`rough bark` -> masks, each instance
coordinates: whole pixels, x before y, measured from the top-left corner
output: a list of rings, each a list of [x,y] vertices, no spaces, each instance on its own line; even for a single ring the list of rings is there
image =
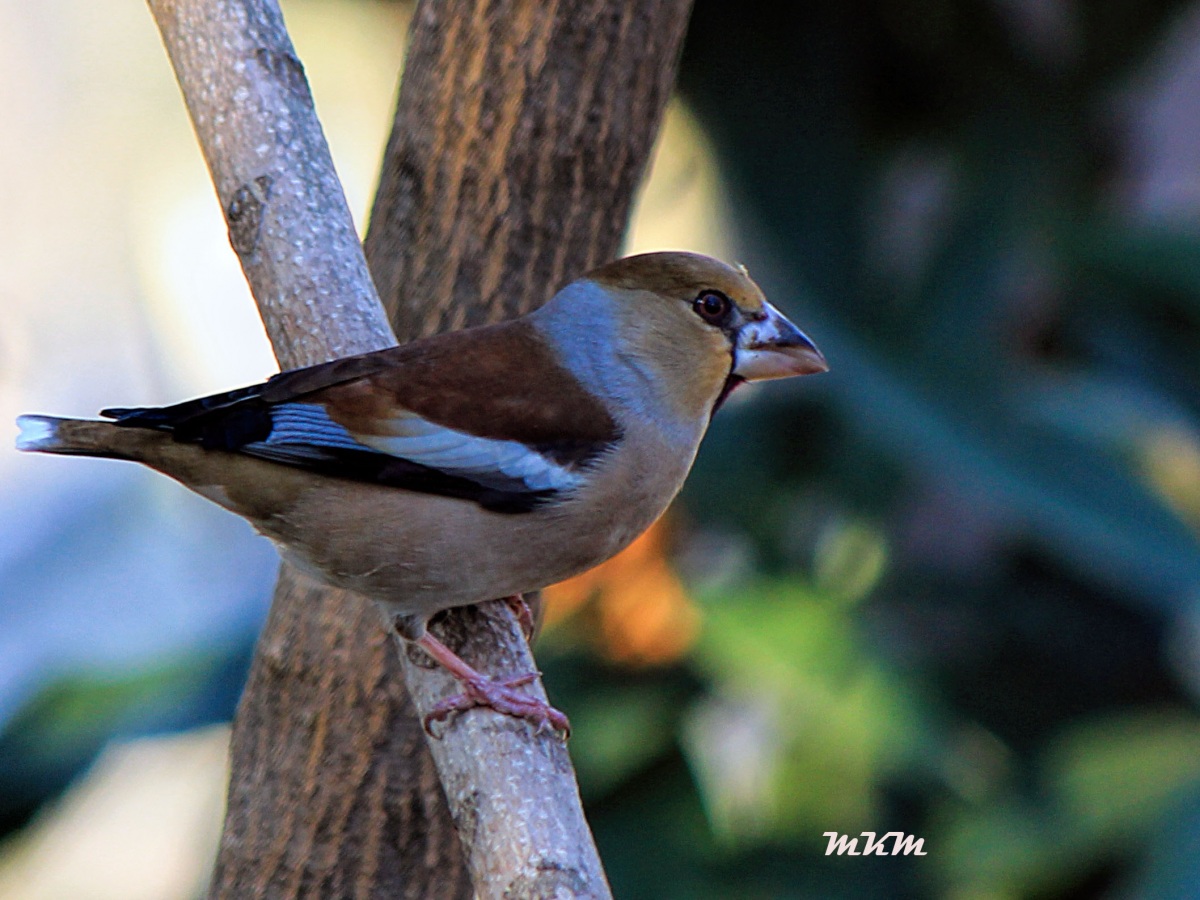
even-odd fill
[[[576,275],[616,255],[672,84],[692,0],[655,0],[634,4],[603,0],[445,0],[420,4],[416,13],[400,96],[365,245],[377,287],[401,340],[501,319],[533,309]],[[538,796],[575,787],[551,774],[570,766],[563,749],[551,736],[513,741],[514,722],[497,723],[471,715],[460,718],[432,748],[476,884],[508,886],[495,897],[602,896],[601,887],[577,863],[591,848],[551,848],[539,839],[539,828],[555,825],[552,810],[541,813]],[[515,673],[530,670],[525,642],[502,604],[488,604],[479,610],[453,610],[435,631],[482,672]],[[512,791],[489,763],[495,759],[523,759],[544,778],[536,792]],[[502,858],[518,861],[513,880],[477,865]],[[495,832],[480,824],[511,815],[523,827]],[[425,712],[439,695],[415,695],[417,708]],[[486,758],[467,756],[486,741],[492,748]],[[421,657],[408,653],[404,666],[409,672]]]
[[[644,171],[673,82],[692,0],[454,0],[419,4],[395,119],[365,246],[377,287],[401,339],[504,318],[535,308],[576,275],[618,254],[637,185]]]
[[[293,368],[352,353],[367,352],[393,345],[395,340],[371,282],[343,192],[315,113],[306,78],[274,2],[215,2],[211,0],[150,0],[149,5],[163,36],[228,225],[230,238],[260,309],[274,351],[282,368]]]
[[[627,4],[609,0],[431,0],[418,8],[405,77],[367,244],[371,267],[403,338],[520,312],[543,300],[572,275],[615,254],[672,80],[690,0]],[[401,667],[376,612],[359,599],[328,590],[284,570],[235,724],[229,809],[211,896],[467,897],[472,891],[432,764],[400,679],[402,669],[421,709],[454,688],[413,651]],[[385,346],[391,341],[361,270],[348,214],[312,110],[306,82],[273,3],[265,0],[150,0],[210,165],[231,234],[281,362],[285,367]],[[461,716],[434,746],[477,887],[482,896],[605,896],[605,885],[585,830],[568,841],[548,839],[546,828],[574,827],[537,814],[549,789],[556,800],[574,785],[565,751],[553,739],[483,711]],[[514,672],[532,665],[512,615],[491,603],[480,610],[453,613],[439,634],[486,672]],[[503,770],[529,780],[498,795],[480,781]],[[524,759],[514,770],[506,754]]]

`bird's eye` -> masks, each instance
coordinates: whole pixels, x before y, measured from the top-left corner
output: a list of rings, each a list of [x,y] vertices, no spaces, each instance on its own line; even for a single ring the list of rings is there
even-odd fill
[[[728,320],[733,308],[733,304],[729,297],[718,291],[708,290],[699,294],[693,302],[693,309],[704,321],[716,326],[724,325]]]

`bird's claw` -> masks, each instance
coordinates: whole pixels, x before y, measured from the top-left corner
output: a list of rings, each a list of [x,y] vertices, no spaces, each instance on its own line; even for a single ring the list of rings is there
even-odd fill
[[[479,707],[490,708],[500,713],[531,722],[539,734],[544,730],[549,729],[562,734],[564,740],[570,736],[570,723],[565,714],[541,700],[516,691],[515,689],[530,684],[538,677],[535,672],[501,680],[489,678],[462,680],[464,692],[438,702],[423,720],[424,729],[432,737],[440,737],[433,731],[433,723],[445,721],[450,715]]]

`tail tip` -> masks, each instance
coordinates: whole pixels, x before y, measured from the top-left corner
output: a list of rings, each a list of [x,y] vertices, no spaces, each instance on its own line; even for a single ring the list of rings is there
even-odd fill
[[[58,445],[57,430],[57,420],[46,416],[30,415],[21,415],[15,421],[20,430],[15,443],[16,449],[20,451],[43,451],[52,449]]]

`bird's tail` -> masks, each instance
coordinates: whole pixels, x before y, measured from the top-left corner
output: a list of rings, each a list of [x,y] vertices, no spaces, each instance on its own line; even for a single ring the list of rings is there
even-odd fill
[[[21,415],[17,420],[20,432],[15,445],[20,451],[110,458],[140,462],[167,475],[225,507],[244,514],[233,502],[221,486],[227,482],[252,482],[282,491],[285,499],[296,494],[296,479],[309,477],[302,471],[240,454],[206,450],[197,443],[177,441],[171,431],[152,427],[128,427],[117,422],[63,418],[40,415]]]
[[[40,415],[21,415],[15,421],[20,430],[15,445],[18,451],[91,456],[135,460],[142,460],[145,441],[138,433],[109,422],[63,418]]]

